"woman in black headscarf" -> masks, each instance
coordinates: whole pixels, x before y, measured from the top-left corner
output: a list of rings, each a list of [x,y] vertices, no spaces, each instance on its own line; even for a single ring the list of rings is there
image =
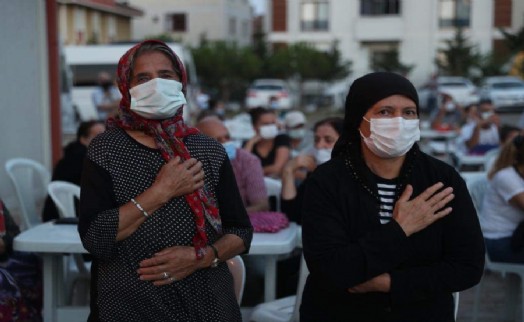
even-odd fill
[[[353,82],[346,99],[344,132],[335,146],[331,160],[318,167],[307,182],[303,208],[303,236],[304,252],[310,273],[306,283],[301,308],[301,321],[454,321],[452,293],[472,287],[481,279],[484,261],[484,243],[475,210],[464,182],[452,167],[421,152],[416,143],[420,138],[418,96],[412,84],[401,75],[380,72],[366,75]]]

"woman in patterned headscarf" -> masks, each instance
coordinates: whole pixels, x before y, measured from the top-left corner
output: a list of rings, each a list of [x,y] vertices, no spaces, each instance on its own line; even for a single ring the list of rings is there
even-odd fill
[[[252,228],[238,192],[230,163],[221,144],[201,134],[196,129],[186,125],[182,117],[187,79],[183,64],[167,45],[161,42],[149,40],[134,46],[119,60],[117,80],[122,97],[118,117],[108,120],[108,130],[94,139],[90,145],[83,172],[79,232],[84,246],[94,257],[92,288],[91,320],[98,318],[103,321],[241,321],[241,315],[234,295],[232,277],[223,261],[249,249],[252,236]]]

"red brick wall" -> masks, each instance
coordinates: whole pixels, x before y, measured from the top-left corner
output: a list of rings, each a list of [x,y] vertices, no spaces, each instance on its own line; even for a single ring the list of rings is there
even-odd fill
[[[272,13],[273,18],[272,25],[272,31],[280,31],[284,32],[287,31],[287,0],[272,0]]]
[[[494,3],[495,10],[494,11],[494,26],[497,27],[510,27],[511,25],[511,20],[512,0],[495,0]],[[517,0],[520,1],[522,0]]]

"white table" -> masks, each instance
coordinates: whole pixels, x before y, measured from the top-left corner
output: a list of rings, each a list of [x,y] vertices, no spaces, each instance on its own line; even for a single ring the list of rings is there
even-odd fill
[[[427,143],[430,147],[432,149],[431,153],[433,154],[444,153],[449,158],[454,149],[453,148],[454,146],[451,141],[455,139],[459,134],[458,132],[454,131],[439,131],[431,129],[421,129],[421,134],[420,132],[421,140],[426,141],[431,141]],[[443,148],[440,147],[439,142],[433,140],[443,140]],[[451,161],[451,159],[448,160]]]
[[[485,171],[460,171],[459,173],[466,183],[482,178],[486,178],[487,176],[487,172]]]
[[[289,227],[276,233],[254,233],[249,255],[261,256],[265,256],[265,273],[264,280],[265,284],[264,289],[264,301],[266,302],[274,300],[276,296],[276,271],[278,256],[292,252],[297,245],[297,238],[298,226],[294,223],[290,223]]]
[[[81,244],[76,225],[59,225],[49,222],[37,226],[23,232],[14,239],[14,249],[20,251],[26,251],[40,253],[43,259],[44,297],[44,322],[65,322],[86,321],[89,311],[89,307],[81,307],[65,306],[63,283],[63,265],[62,261],[64,253],[88,253]],[[255,233],[251,244],[250,255],[265,256],[265,302],[275,299],[276,285],[276,267],[278,255],[290,253],[297,244],[297,236],[298,226],[292,222],[289,227],[276,233]]]
[[[456,131],[441,131],[430,129],[421,129],[420,132],[421,139],[441,139],[450,140],[455,138],[460,134]]]
[[[485,162],[486,164],[487,158],[486,154],[480,155],[471,155],[463,153],[457,152],[456,151],[455,155],[457,158],[457,169],[460,170],[464,166],[472,166],[480,169],[480,171],[485,170],[484,167]]]

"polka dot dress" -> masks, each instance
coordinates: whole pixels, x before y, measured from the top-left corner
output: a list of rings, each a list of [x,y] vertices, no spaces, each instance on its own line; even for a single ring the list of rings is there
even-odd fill
[[[101,321],[228,321],[241,321],[240,311],[234,294],[232,277],[225,263],[221,263],[219,267],[199,270],[184,279],[165,286],[154,286],[150,281],[140,281],[136,272],[139,262],[168,247],[176,245],[192,245],[195,227],[192,211],[183,197],[175,198],[153,213],[131,236],[120,242],[115,242],[118,225],[118,207],[141,193],[151,185],[164,162],[158,149],[149,148],[137,142],[121,129],[111,129],[96,138],[90,145],[82,180],[81,216],[79,229],[84,245],[97,259],[98,269],[94,279],[98,293],[96,303]],[[226,155],[221,145],[215,141],[199,134],[186,137],[184,141],[192,156],[203,163],[206,187],[215,195],[223,172],[222,168]],[[249,246],[253,231],[250,226],[233,227],[227,225],[227,212],[220,205],[220,211],[224,224],[224,233],[233,233],[243,239],[245,244]],[[208,223],[206,229],[210,244],[220,238]],[[243,204],[239,198],[233,202]],[[237,199],[238,193],[231,195]],[[234,182],[234,178],[225,182]]]

